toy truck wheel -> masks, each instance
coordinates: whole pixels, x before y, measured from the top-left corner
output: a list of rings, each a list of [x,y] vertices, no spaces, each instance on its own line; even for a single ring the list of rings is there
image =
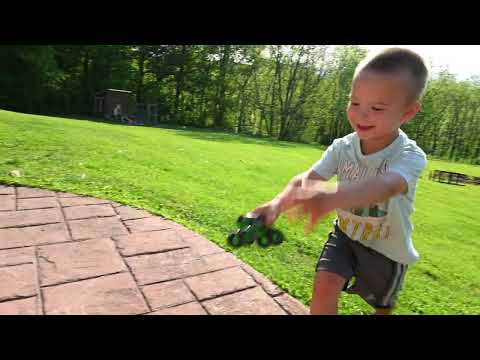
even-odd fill
[[[241,215],[240,215],[237,220],[237,224],[239,224],[243,222],[244,217]]]
[[[263,248],[264,248],[268,247],[271,243],[271,242],[268,236],[262,236],[257,239],[257,241],[258,245]]]
[[[283,233],[278,230],[270,229],[269,228],[268,236],[270,239],[273,245],[280,245],[284,240],[284,238]]]
[[[234,247],[240,247],[241,245],[241,239],[233,233],[228,235],[227,240],[228,244]]]

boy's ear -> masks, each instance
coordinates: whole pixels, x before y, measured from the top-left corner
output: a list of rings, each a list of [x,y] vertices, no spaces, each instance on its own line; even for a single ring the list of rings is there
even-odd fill
[[[402,124],[406,123],[415,117],[416,114],[420,111],[421,111],[421,105],[419,101],[415,101],[410,105],[408,106],[402,117]]]

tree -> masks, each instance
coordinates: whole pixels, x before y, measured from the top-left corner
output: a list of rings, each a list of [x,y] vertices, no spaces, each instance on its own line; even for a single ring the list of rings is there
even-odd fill
[[[221,59],[219,63],[219,76],[217,84],[217,93],[216,97],[215,110],[214,125],[219,128],[224,127],[225,123],[225,104],[226,82],[226,78],[227,70],[229,66],[231,49],[231,45],[220,45],[221,53]]]
[[[40,112],[45,111],[44,102],[50,92],[54,90],[57,84],[59,73],[54,54],[54,50],[52,46],[9,46],[0,46],[0,72],[2,75],[0,78],[0,94],[3,106],[8,109],[16,111],[35,112]]]

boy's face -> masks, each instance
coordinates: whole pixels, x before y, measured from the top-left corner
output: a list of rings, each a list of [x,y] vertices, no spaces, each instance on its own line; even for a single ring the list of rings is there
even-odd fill
[[[381,146],[385,143],[385,147],[394,140],[398,134],[398,130],[401,125],[413,118],[420,109],[420,104],[410,96],[410,80],[408,74],[404,73],[388,74],[383,74],[376,72],[364,70],[359,73],[352,83],[352,88],[350,100],[347,110],[349,122],[360,138],[365,143],[377,144]]]

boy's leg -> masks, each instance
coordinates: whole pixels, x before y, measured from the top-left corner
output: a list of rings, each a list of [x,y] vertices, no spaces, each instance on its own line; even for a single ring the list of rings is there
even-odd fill
[[[353,265],[354,261],[350,247],[350,240],[346,238],[336,227],[335,231],[331,232],[317,263],[310,311],[312,315],[321,314],[336,314],[338,300],[342,290],[346,288],[346,285],[353,274]]]
[[[379,308],[375,308],[375,312],[374,315],[391,315],[393,311],[393,308],[385,308],[387,309]]]
[[[352,244],[352,249],[358,261],[355,270],[356,281],[351,287],[347,289],[347,292],[361,296],[365,301],[375,309],[375,315],[388,315],[392,314],[395,304],[397,298],[403,285],[404,278],[408,268],[408,266],[394,261],[370,248],[368,248],[357,242]]]
[[[341,276],[335,273],[327,271],[318,271],[316,274],[314,284],[310,311],[311,315],[337,315],[337,310],[338,299],[343,288],[344,288],[346,280]]]

